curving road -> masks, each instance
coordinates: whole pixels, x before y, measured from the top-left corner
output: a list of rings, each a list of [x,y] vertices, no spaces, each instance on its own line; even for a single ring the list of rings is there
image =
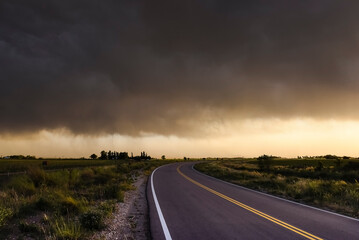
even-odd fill
[[[152,173],[147,190],[150,213],[151,237],[156,240],[161,239],[243,239],[309,239],[313,240],[326,239],[359,239],[359,220],[313,208],[227,183],[200,173],[192,168],[194,163],[177,163],[160,167]]]

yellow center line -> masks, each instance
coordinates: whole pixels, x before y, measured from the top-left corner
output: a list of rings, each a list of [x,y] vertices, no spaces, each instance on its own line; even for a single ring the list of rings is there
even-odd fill
[[[293,226],[287,223],[282,221],[262,212],[231,198],[212,189],[192,179],[183,173],[182,173],[180,169],[181,165],[177,167],[177,172],[185,178],[196,185],[218,196],[243,208],[264,218],[279,225],[296,233],[309,239],[314,240],[322,240],[324,239],[318,237],[303,230]]]

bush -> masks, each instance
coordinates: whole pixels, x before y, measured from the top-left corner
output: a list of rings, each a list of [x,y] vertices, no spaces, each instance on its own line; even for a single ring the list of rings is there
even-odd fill
[[[25,196],[30,196],[36,193],[36,189],[34,184],[29,177],[25,175],[22,175],[20,176],[13,177],[7,186],[9,187],[7,188],[13,189],[19,194],[21,194]]]
[[[35,204],[35,207],[40,210],[43,211],[51,210],[55,209],[55,207],[53,199],[50,199],[49,196],[45,195],[40,197]]]
[[[34,202],[30,199],[26,199],[28,200],[23,201],[21,205],[20,204],[19,209],[17,213],[18,216],[26,216],[35,214],[36,211],[34,207]]]
[[[107,199],[118,199],[120,200],[121,195],[121,191],[120,187],[116,184],[111,184],[113,185],[109,185],[105,186],[104,191],[104,198]]]
[[[127,163],[121,163],[117,165],[117,172],[126,174],[130,172],[129,164]]]
[[[98,211],[90,211],[81,215],[80,218],[81,225],[85,228],[91,230],[97,230],[101,229],[105,226],[104,221],[104,217],[102,213]]]
[[[111,201],[106,201],[101,203],[99,207],[99,210],[104,213],[102,214],[107,217],[108,216],[109,216],[114,212],[116,208],[115,201],[113,201],[109,200]]]
[[[39,168],[40,167],[29,167],[27,171],[29,177],[32,181],[34,183],[35,187],[39,187],[40,186],[46,182],[46,174],[44,170]]]
[[[36,208],[42,211],[54,211],[63,214],[77,214],[83,212],[86,208],[87,202],[84,198],[79,200],[69,195],[65,195],[63,192],[59,191],[55,191],[53,192],[43,192],[43,193],[38,199],[35,204]]]
[[[76,199],[71,196],[65,196],[61,201],[61,210],[63,214],[69,213],[74,214],[76,214],[84,212],[86,208],[87,202],[85,199]]]
[[[83,170],[80,175],[81,183],[85,185],[88,185],[92,184],[93,179],[95,175],[94,171],[91,168],[87,168]]]
[[[107,184],[109,185],[93,187],[91,191],[93,192],[93,193],[92,197],[95,199],[100,199],[104,200],[111,199],[116,199],[120,201],[123,201],[124,194],[121,187],[117,184]]]
[[[2,206],[0,206],[0,228],[5,225],[8,219],[12,217],[13,213],[13,212],[10,208],[6,208]]]
[[[97,170],[95,171],[94,184],[104,184],[108,183],[115,177],[113,172],[109,169],[99,168],[94,170]]]
[[[67,189],[67,188],[69,184],[69,171],[65,170],[66,171],[59,171],[48,173],[46,173],[46,185],[50,187],[60,187],[63,189]]]

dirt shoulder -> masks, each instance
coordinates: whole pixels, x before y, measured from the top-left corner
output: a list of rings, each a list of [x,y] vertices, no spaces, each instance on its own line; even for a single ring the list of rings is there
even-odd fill
[[[124,202],[122,203],[118,203],[113,218],[109,219],[107,223],[107,227],[102,231],[95,234],[91,239],[94,240],[106,239],[111,240],[127,240],[131,239],[142,240],[146,240],[150,238],[149,232],[148,211],[147,207],[146,190],[147,181],[148,177],[142,175],[137,178],[134,183],[136,189],[125,193]]]

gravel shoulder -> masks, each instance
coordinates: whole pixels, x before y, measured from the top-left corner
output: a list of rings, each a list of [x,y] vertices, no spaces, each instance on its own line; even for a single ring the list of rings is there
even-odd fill
[[[135,179],[134,185],[137,189],[126,192],[123,203],[117,203],[116,210],[112,218],[109,219],[107,223],[107,227],[102,231],[95,234],[91,239],[94,240],[100,240],[104,239],[113,240],[128,240],[132,239],[141,240],[145,240],[150,239],[149,229],[148,212],[147,202],[146,195],[146,188],[148,176],[141,175]]]

